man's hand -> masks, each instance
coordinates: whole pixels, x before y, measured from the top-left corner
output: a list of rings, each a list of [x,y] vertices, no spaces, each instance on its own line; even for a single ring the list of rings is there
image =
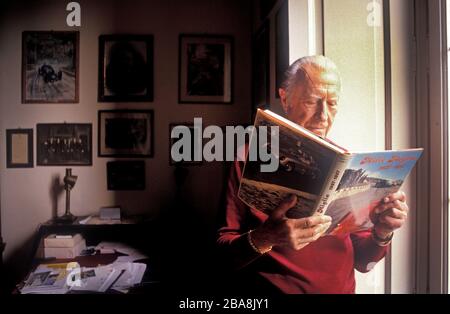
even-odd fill
[[[331,217],[323,215],[315,215],[310,217],[298,219],[290,219],[286,217],[286,212],[296,205],[297,198],[294,194],[290,197],[283,201],[279,206],[260,227],[252,232],[252,241],[260,250],[264,250],[276,245],[289,247],[296,250],[300,250],[307,245],[321,237],[331,225]]]
[[[372,211],[371,215],[371,219],[374,224],[374,230],[377,236],[381,239],[387,239],[394,231],[402,226],[406,221],[409,208],[406,202],[406,196],[404,192],[396,192],[385,197],[376,208]]]

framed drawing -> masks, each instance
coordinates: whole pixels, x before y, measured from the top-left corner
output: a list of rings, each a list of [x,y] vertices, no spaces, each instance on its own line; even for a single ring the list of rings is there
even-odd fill
[[[98,157],[153,157],[153,110],[99,110],[98,115]]]
[[[193,123],[171,123],[169,126],[169,163],[172,167],[174,165],[183,166],[201,165],[203,160],[195,161],[195,157],[196,155],[203,159],[203,140],[202,136],[203,130],[199,129],[198,131],[201,136],[197,137],[195,131],[194,133],[195,128]],[[180,142],[179,144],[175,144],[183,138],[183,128],[185,131],[187,127],[190,141],[184,145]],[[180,158],[176,158],[175,154],[180,154]],[[201,140],[197,143],[195,142],[199,139]],[[172,138],[172,132],[174,136]]]
[[[153,100],[153,35],[122,35],[101,35],[99,38],[99,74],[98,97],[98,102],[128,102],[149,101]]]
[[[22,33],[22,103],[78,103],[79,99],[78,83],[79,79],[79,32],[59,31],[26,31]]]
[[[65,166],[69,165],[76,166],[88,166],[92,165],[92,124],[76,123],[52,123],[50,124],[37,124],[37,165],[42,166]]]
[[[7,168],[32,168],[34,164],[33,155],[33,129],[7,129],[6,132],[7,154]]]
[[[107,162],[107,186],[108,190],[145,190],[145,161],[141,160],[137,160],[135,161],[113,161]]]
[[[179,38],[179,103],[232,103],[232,76],[233,40],[231,36],[217,35],[195,35],[181,34]]]
[[[253,121],[257,108],[265,109],[269,109],[270,99],[270,29],[269,20],[266,21],[257,32],[254,38],[253,47],[253,77],[252,82],[253,86],[252,117],[251,121]]]

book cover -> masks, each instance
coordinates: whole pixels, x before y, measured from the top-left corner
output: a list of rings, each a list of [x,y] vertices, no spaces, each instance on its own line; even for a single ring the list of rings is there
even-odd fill
[[[289,218],[301,218],[325,212],[333,218],[333,225],[328,229],[336,234],[340,232],[349,232],[370,227],[368,220],[369,213],[383,197],[398,190],[422,153],[422,149],[391,151],[384,151],[369,153],[352,153],[343,148],[268,110],[258,110],[254,124],[255,128],[250,141],[251,148],[254,141],[258,141],[255,131],[261,126],[277,126],[279,136],[278,149],[269,149],[278,160],[279,166],[275,172],[262,172],[260,166],[263,162],[259,160],[251,161],[247,155],[238,193],[238,197],[249,206],[260,210],[269,215],[289,194],[297,195],[297,204],[286,213]],[[266,145],[271,146],[270,140]],[[274,131],[268,128],[269,133]]]
[[[353,153],[343,174],[332,199],[326,210],[326,214],[333,218],[332,224],[329,229],[330,234],[350,233],[360,230],[371,228],[373,225],[370,219],[370,214],[375,207],[378,206],[383,199],[390,194],[399,191],[406,178],[422,154],[422,149],[410,149],[412,150],[393,151],[358,153]]]

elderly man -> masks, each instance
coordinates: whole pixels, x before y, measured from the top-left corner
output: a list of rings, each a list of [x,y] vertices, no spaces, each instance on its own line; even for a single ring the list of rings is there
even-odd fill
[[[219,230],[218,244],[222,252],[244,280],[247,287],[256,282],[256,290],[262,293],[263,287],[286,293],[355,293],[354,269],[363,272],[367,272],[384,257],[395,230],[401,227],[405,222],[408,210],[405,194],[401,192],[395,193],[382,200],[371,217],[374,223],[373,229],[339,236],[322,236],[331,224],[331,216],[320,215],[299,219],[289,219],[285,214],[297,201],[293,195],[277,207],[270,216],[247,206],[237,197],[243,162],[235,161],[228,183],[225,224]],[[338,70],[334,63],[324,56],[304,57],[293,63],[286,72],[284,81],[279,90],[280,98],[286,117],[320,136],[325,137],[331,128],[338,109],[338,103],[341,86]]]

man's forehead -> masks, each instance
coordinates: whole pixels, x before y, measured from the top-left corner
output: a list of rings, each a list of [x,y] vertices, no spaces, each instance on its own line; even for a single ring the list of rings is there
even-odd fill
[[[305,73],[307,80],[313,85],[334,86],[340,88],[340,81],[339,76],[337,72],[331,68],[320,68],[313,66],[306,66],[302,69]]]

